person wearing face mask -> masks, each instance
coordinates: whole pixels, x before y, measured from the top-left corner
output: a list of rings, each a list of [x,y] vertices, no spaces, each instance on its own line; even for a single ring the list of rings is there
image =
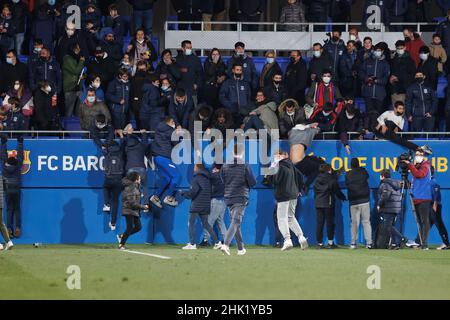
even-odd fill
[[[363,40],[362,48],[358,50],[358,60],[361,65],[363,61],[364,61],[372,56],[373,48],[372,38],[365,36]]]
[[[111,115],[105,103],[101,101],[97,101],[96,97],[96,93],[94,89],[88,89],[86,98],[83,101],[80,107],[80,125],[81,129],[85,131],[89,131],[91,125],[94,121],[97,114],[101,114],[105,115],[106,120],[109,124],[111,121]]]
[[[351,152],[348,137],[348,132],[361,132],[363,125],[363,119],[360,112],[354,104],[353,99],[349,98],[345,98],[344,112],[341,112],[337,119],[336,130],[338,132],[340,140],[346,151],[349,156]]]
[[[28,70],[27,66],[18,59],[15,50],[8,50],[6,56],[6,64],[2,64],[0,67],[0,72],[1,76],[0,79],[0,93],[4,93],[11,89],[16,81],[20,81],[24,83],[28,83],[29,79]]]
[[[432,42],[429,47],[430,51],[430,56],[434,57],[438,62],[438,76],[443,75],[444,71],[444,65],[446,64],[447,60],[447,54],[444,48],[443,48],[440,35],[436,33],[437,34],[433,34],[432,41]]]
[[[65,26],[65,31],[63,35],[58,39],[57,45],[55,49],[57,61],[63,66],[64,58],[67,55],[71,53],[71,49],[74,44],[78,44],[80,48],[80,56],[89,57],[89,46],[87,42],[85,37],[82,35],[81,31],[76,29],[76,26],[72,23],[67,23]]]
[[[27,122],[22,112],[22,108],[21,107],[20,102],[17,98],[13,97],[10,97],[7,102],[9,107],[7,114],[7,117],[5,122],[4,129],[7,130],[13,131],[28,130],[27,126]]]
[[[242,42],[236,42],[235,45],[235,51],[228,61],[227,67],[228,77],[231,78],[234,76],[232,70],[234,65],[238,64],[242,65],[243,71],[243,80],[249,83],[250,87],[251,87],[252,91],[256,90],[258,83],[258,78],[255,64],[253,60],[245,51],[245,44]]]
[[[206,104],[199,104],[195,110],[190,114],[189,121],[189,125],[188,129],[191,134],[192,137],[194,137],[195,131],[195,122],[199,122],[201,124],[199,129],[203,132],[208,132],[211,128],[212,119],[213,113],[213,108],[210,106]]]
[[[268,50],[265,55],[266,59],[266,63],[264,65],[259,78],[259,87],[264,87],[268,85],[272,80],[274,74],[277,73],[281,73],[281,69],[278,63],[275,59],[275,51],[271,50]]]
[[[157,60],[158,56],[156,50],[151,42],[145,34],[143,29],[137,29],[134,37],[129,46],[127,51],[129,55],[133,58],[134,63],[144,60],[148,62],[150,66],[150,71],[154,70],[153,69],[153,62]]]
[[[322,74],[323,70],[333,70],[333,61],[329,55],[327,50],[325,51],[320,43],[315,43],[313,46],[313,58],[309,61],[308,76],[308,84],[311,85],[313,81],[318,81]]]
[[[421,47],[425,46],[425,44],[418,33],[414,32],[412,28],[410,27],[404,27],[403,32],[404,37],[406,46],[404,49],[410,53],[411,57],[415,62],[416,64],[416,68],[419,64],[420,60],[419,53],[419,51]]]
[[[14,41],[16,33],[17,28],[17,24],[16,20],[12,18],[11,8],[10,4],[3,4],[1,13],[0,18],[0,52],[2,57],[6,55],[7,50],[14,48]]]
[[[430,212],[432,204],[431,163],[424,155],[431,155],[431,149],[427,146],[422,146],[416,150],[415,156],[414,160],[415,164],[408,161],[404,161],[408,166],[408,168],[412,175],[412,188],[411,192],[413,199],[417,221],[419,225],[419,229],[420,247],[425,250],[428,250],[428,236],[430,228]]]
[[[111,112],[112,118],[112,123],[115,129],[123,129],[128,122],[129,112],[129,104],[130,90],[129,75],[127,70],[122,68],[123,69],[119,69],[118,77],[113,80],[109,83],[108,88],[106,94],[106,100],[109,106]]]
[[[143,100],[144,92],[144,85],[149,83],[150,74],[148,71],[148,65],[146,61],[142,60],[137,63],[137,67],[136,72],[133,76],[131,82],[130,100],[131,98],[130,105],[131,111],[133,116],[136,121],[136,128],[141,129],[140,109]],[[149,126],[149,124],[146,125]]]
[[[301,108],[296,100],[292,99],[288,99],[284,101],[278,106],[280,138],[283,139],[287,139],[291,130],[298,124],[306,124],[306,116],[303,108]]]
[[[152,73],[147,78],[148,82],[143,85],[142,90],[143,95],[139,109],[140,128],[149,131],[154,131],[160,122],[164,120],[164,111],[162,105],[162,100],[160,88],[160,80],[156,74]]]
[[[413,83],[415,74],[416,68],[415,64],[410,55],[405,49],[405,43],[403,40],[399,40],[395,43],[396,47],[396,52],[394,58],[391,60],[390,65],[391,74],[389,78],[391,97],[392,104],[398,101],[405,101],[407,88]]]
[[[199,92],[201,91],[204,77],[204,73],[200,59],[193,52],[192,42],[188,40],[184,40],[181,45],[183,51],[176,56],[176,61],[179,66],[181,74],[181,78],[176,85],[185,89],[187,93],[191,95],[194,102],[197,106],[198,99],[197,97]]]
[[[317,109],[311,116],[309,120],[309,123],[317,123],[322,132],[329,132],[333,131],[335,123],[336,123],[337,117],[336,113],[333,110],[333,106],[331,102],[326,102],[322,109]]]
[[[286,69],[284,76],[284,84],[287,90],[287,98],[294,99],[302,106],[305,104],[305,91],[307,84],[307,79],[308,75],[307,71],[306,64],[302,58],[300,50],[292,50],[290,53],[290,61]]]
[[[251,89],[249,83],[243,79],[243,68],[241,64],[237,64],[233,66],[233,77],[226,80],[223,84],[220,90],[219,97],[220,103],[232,113],[234,122],[235,128],[240,128],[244,118],[248,115],[251,107]]]
[[[159,77],[161,79],[167,78],[172,85],[176,85],[179,80],[181,79],[181,75],[180,68],[178,64],[173,57],[170,49],[166,49],[162,51],[160,56],[160,60],[157,65],[155,72]]]
[[[12,97],[18,99],[21,110],[23,115],[24,115],[25,125],[26,128],[29,128],[30,117],[33,113],[34,106],[32,93],[24,83],[17,80],[14,85],[6,94],[3,100],[3,106],[9,107],[8,101]]]
[[[306,103],[313,107],[313,112],[320,112],[323,107],[328,103],[332,103],[334,106],[338,100],[342,99],[342,96],[338,87],[333,84],[332,79],[332,72],[328,70],[323,70],[320,82],[313,82],[306,96]]]
[[[54,15],[50,15],[50,6],[46,3],[42,3],[35,11],[32,21],[30,21],[31,31],[31,35],[35,40],[40,39],[42,42],[43,46],[49,48],[53,47],[54,43],[56,39],[56,24]]]
[[[15,45],[15,49],[20,56],[22,53],[22,47],[24,40],[26,24],[30,24],[32,20],[31,19],[31,15],[29,10],[27,6],[24,1],[18,0],[12,0],[11,10],[12,14],[16,22],[16,32],[14,41]]]
[[[73,43],[70,47],[70,50],[68,54],[64,56],[62,68],[63,83],[63,87],[65,98],[65,116],[70,117],[74,114],[78,114],[79,99],[81,94],[82,85],[80,79],[82,72],[84,68],[85,58],[80,55],[80,48],[77,43]]]
[[[109,120],[108,122],[105,113],[97,113],[94,118],[89,125],[89,130],[91,139],[92,139],[97,147],[103,150],[107,147],[114,138],[114,129]]]
[[[40,53],[43,47],[44,47],[42,39],[35,39],[33,45],[32,53],[31,51],[28,58],[28,70],[31,70],[33,65],[40,59]]]
[[[203,98],[207,104],[213,107],[213,108],[217,108],[219,103],[218,98],[219,92],[222,85],[226,78],[226,66],[218,49],[214,47],[211,51],[209,58],[205,60],[203,67],[205,76],[205,82],[203,88]]]
[[[38,85],[39,81],[47,80],[52,88],[52,94],[59,94],[62,89],[62,80],[61,69],[59,64],[54,57],[51,56],[49,49],[44,47],[40,53],[40,57],[39,61],[34,64],[31,69],[30,74],[30,87],[32,91],[34,91],[39,88]]]
[[[418,71],[415,76],[416,82],[408,87],[406,98],[406,114],[408,119],[412,124],[412,131],[417,132],[423,132],[421,131],[429,132],[434,131],[435,123],[435,115],[437,111],[438,101],[436,93],[425,81],[426,78],[422,72]]]
[[[425,77],[425,83],[436,91],[438,84],[438,60],[430,55],[430,49],[426,46],[424,46],[419,49],[420,62],[418,66],[417,71],[422,72]]]
[[[112,58],[112,59],[116,65],[119,64],[122,57],[122,48],[120,44],[120,43],[115,40],[115,36],[113,31],[112,28],[104,28],[102,31],[103,35],[101,38],[100,45],[107,54],[108,56]]]
[[[182,88],[177,88],[175,94],[170,103],[168,112],[171,117],[175,123],[177,128],[181,128],[188,129],[189,123],[189,119],[191,112],[195,109],[194,103],[191,96]]]
[[[96,30],[100,29],[102,19],[102,15],[100,10],[98,9],[94,3],[89,3],[86,8],[82,14],[82,20],[81,22],[83,26],[87,23],[85,22],[91,21],[92,23],[92,28]]]
[[[325,44],[323,47],[323,51],[326,51],[331,59],[332,65],[331,71],[333,72],[334,77],[333,81],[337,84],[339,83],[339,75],[338,71],[339,65],[343,55],[346,51],[346,47],[345,43],[341,38],[342,32],[337,30],[334,30],[331,37]]]
[[[357,52],[361,50],[363,47],[363,43],[362,43],[360,38],[359,37],[359,32],[357,28],[355,27],[353,27],[349,29],[349,41],[354,41],[356,50]]]
[[[101,46],[96,46],[94,53],[94,58],[90,60],[87,64],[87,74],[90,75],[94,74],[100,76],[101,88],[105,91],[109,84],[113,79],[118,66],[114,61],[104,50]]]
[[[383,54],[383,50],[380,44],[377,44],[373,53],[372,56],[364,61],[359,71],[359,78],[362,83],[361,94],[365,101],[366,110],[365,115],[365,129],[367,132],[372,131],[377,124],[376,118],[385,110],[384,101],[386,94],[386,86],[388,82],[390,71],[390,67]]]
[[[281,73],[282,72],[275,72],[273,76],[270,84],[264,87],[264,92],[266,97],[270,100],[276,103],[277,107],[283,101],[288,98],[288,93],[283,83],[283,77]]]
[[[35,130],[55,130],[59,129],[59,125],[57,116],[56,109],[52,107],[52,90],[51,86],[48,81],[43,80],[38,83],[38,89],[34,91],[33,97],[34,109],[32,118]]]
[[[127,33],[124,20],[123,19],[118,13],[118,9],[116,5],[117,4],[112,4],[108,7],[108,11],[109,15],[106,17],[105,22],[105,27],[107,27],[112,28],[116,38],[117,42],[122,46],[123,44],[123,40]]]
[[[306,10],[304,5],[301,1],[293,0],[288,0],[286,5],[282,7],[279,20],[280,24],[291,23],[306,23],[305,14]],[[284,31],[297,32],[301,32],[306,31],[307,27],[306,25],[290,25],[288,24],[282,27]]]
[[[345,51],[340,60],[339,67],[340,79],[340,83],[339,87],[343,96],[356,96],[358,83],[357,79],[359,63],[357,59],[357,53],[355,45],[355,41],[351,40],[347,42],[347,46]]]
[[[252,128],[256,130],[265,129],[267,130],[269,135],[271,135],[273,130],[278,130],[278,119],[276,114],[277,106],[274,101],[267,100],[263,89],[259,89],[256,94],[256,104],[257,108],[252,110],[249,114],[249,116],[244,122],[244,132]]]
[[[83,90],[81,95],[80,100],[83,101],[86,99],[88,89],[92,89],[95,91],[96,97],[96,101],[105,101],[105,95],[103,90],[101,86],[101,80],[100,76],[94,73],[92,73],[87,77],[87,81],[84,82],[89,84],[87,86],[83,85]]]

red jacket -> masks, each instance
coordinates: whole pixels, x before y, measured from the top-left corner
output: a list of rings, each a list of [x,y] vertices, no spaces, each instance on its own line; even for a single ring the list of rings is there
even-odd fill
[[[412,40],[406,41],[406,46],[405,50],[409,52],[411,57],[414,61],[416,65],[416,69],[418,66],[420,61],[419,52],[420,48],[425,45],[425,44],[418,34],[414,33],[414,40]]]

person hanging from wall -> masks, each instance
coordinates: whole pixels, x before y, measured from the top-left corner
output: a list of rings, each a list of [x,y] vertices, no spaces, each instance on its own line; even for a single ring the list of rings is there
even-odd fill
[[[3,214],[4,210],[4,181],[3,174],[1,174],[0,177],[0,232],[5,242],[5,246],[4,247],[2,243],[0,243],[0,250],[4,250],[2,249],[8,250],[12,249],[14,245],[10,238],[9,233],[5,224],[4,223],[3,218],[4,220]]]

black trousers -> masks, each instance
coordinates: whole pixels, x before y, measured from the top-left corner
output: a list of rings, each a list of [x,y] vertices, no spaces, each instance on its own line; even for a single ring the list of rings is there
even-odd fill
[[[190,13],[186,12],[182,12],[178,14],[178,21],[197,21],[201,22],[202,20],[202,14],[198,12]],[[187,24],[179,24],[178,26],[178,30],[188,30],[190,25],[192,31],[193,30],[201,30],[201,23],[189,24],[185,23]]]
[[[141,224],[140,217],[136,216],[128,215],[125,216],[126,222],[126,229],[122,236],[121,242],[120,243],[121,245],[125,245],[127,240],[129,236],[136,233],[140,231],[142,227]]]
[[[122,189],[122,185],[121,178],[111,178],[105,177],[103,189],[104,195],[104,204],[109,205],[111,209],[111,224],[116,225],[118,210],[119,196]]]
[[[317,218],[317,223],[316,232],[317,242],[319,243],[323,243],[323,229],[326,221],[327,231],[327,236],[328,240],[333,240],[334,238],[335,224],[334,219],[335,221],[335,212],[334,208],[316,208]]]
[[[410,150],[415,151],[419,146],[416,144],[399,135],[394,132],[394,128],[397,126],[394,123],[390,121],[386,121],[385,123],[388,129],[385,134],[382,134],[381,130],[379,131],[375,131],[375,135],[378,137],[385,139],[397,144],[405,147]]]
[[[240,18],[239,16],[240,21],[244,23],[244,24],[242,27],[242,31],[258,31],[259,27],[259,25],[258,24],[246,25],[245,22],[260,22],[261,15],[260,14],[250,15],[245,13],[241,13]]]
[[[377,125],[378,124],[377,120],[378,116],[382,114],[384,111],[384,102],[385,101],[376,99],[370,98],[365,98],[365,108],[364,128],[368,129],[370,131],[374,131],[374,129]]]
[[[430,211],[430,230],[434,224],[437,228],[441,238],[444,244],[448,246],[450,245],[448,235],[448,233],[442,218],[442,206],[440,203],[437,207],[437,212],[432,209]],[[416,242],[416,243],[420,243],[420,239],[417,235]]]
[[[427,247],[428,243],[428,238],[430,227],[430,218],[431,206],[431,202],[423,202],[421,203],[413,205],[415,206],[416,214],[418,220],[419,226],[419,231],[421,238],[422,242],[421,243],[422,247]]]
[[[20,190],[7,190],[6,193],[7,216],[7,225],[8,229],[14,230],[14,227],[19,228],[21,228],[21,210],[20,206],[21,198],[21,194]]]

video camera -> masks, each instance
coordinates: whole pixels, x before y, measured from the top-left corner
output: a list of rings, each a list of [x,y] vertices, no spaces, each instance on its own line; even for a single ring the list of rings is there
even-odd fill
[[[413,162],[414,157],[414,153],[411,151],[403,153],[398,157],[397,162],[397,164],[395,170],[395,171],[400,172],[402,179],[402,180],[406,180],[409,172],[408,165],[404,162],[406,161]]]

